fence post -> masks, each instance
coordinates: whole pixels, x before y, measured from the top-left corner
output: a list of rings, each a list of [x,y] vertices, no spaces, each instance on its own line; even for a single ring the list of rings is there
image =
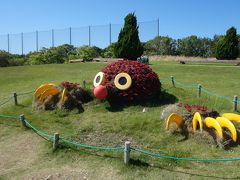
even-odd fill
[[[111,22],[109,25],[109,45],[111,45],[111,40],[112,42],[111,37]]]
[[[59,144],[59,133],[54,133],[53,142],[53,149],[54,151],[58,148]]]
[[[38,31],[36,31],[36,50],[38,53]]]
[[[24,44],[23,35],[23,31],[21,34],[21,45],[22,55],[23,57],[24,51]]]
[[[89,26],[89,33],[88,31],[89,35],[89,46],[91,46],[91,26]]]
[[[233,99],[233,111],[237,111],[238,100],[238,96],[236,94]]]
[[[83,88],[86,89],[86,82],[87,81],[83,80]]]
[[[173,87],[175,87],[175,80],[173,76],[171,76],[171,79]]]
[[[11,35],[7,34],[7,39],[8,49],[8,53],[10,53],[10,36]]]
[[[13,94],[15,106],[16,105],[18,104],[17,97],[17,93],[14,92]]]
[[[69,31],[69,39],[70,37],[69,41],[70,39],[70,45],[72,45],[72,28],[70,26]]]
[[[124,154],[124,163],[127,164],[129,163],[130,157],[130,143],[131,145],[130,141],[126,141],[125,143]]]
[[[27,128],[26,122],[25,121],[25,117],[23,113],[22,115],[19,116],[21,117],[19,117],[22,124],[22,127]]]
[[[54,47],[54,29],[52,29],[52,47]]]
[[[202,85],[200,84],[198,84],[198,97],[201,97],[202,87]]]

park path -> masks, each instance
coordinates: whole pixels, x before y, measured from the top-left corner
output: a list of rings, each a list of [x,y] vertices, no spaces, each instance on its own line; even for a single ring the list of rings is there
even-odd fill
[[[59,179],[94,179],[98,178],[107,179],[121,179],[121,177],[117,177],[116,171],[111,166],[106,164],[97,171],[93,168],[89,167],[89,165],[78,159],[77,161],[59,165],[53,161],[57,160],[52,157],[52,152],[46,152],[46,147],[47,145],[45,140],[41,138],[36,134],[29,130],[24,131],[18,127],[7,126],[0,123],[0,180],[7,179],[29,179],[33,180],[44,179],[48,180]],[[108,172],[106,175],[106,171]]]

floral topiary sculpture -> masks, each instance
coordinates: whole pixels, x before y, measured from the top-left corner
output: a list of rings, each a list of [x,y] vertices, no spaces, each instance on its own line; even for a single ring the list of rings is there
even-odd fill
[[[96,75],[93,82],[94,86],[93,94],[99,99],[105,99],[111,102],[139,103],[147,101],[158,97],[161,89],[161,84],[157,74],[147,65],[136,61],[123,60],[115,62],[108,65],[104,68],[98,73]]]
[[[92,100],[92,97],[89,92],[85,89],[81,88],[78,83],[71,83],[67,81],[63,81],[65,82],[61,82],[61,84],[57,85],[51,83],[42,85],[38,88],[37,89],[34,94],[33,107],[38,110],[51,110],[59,108],[63,108],[71,110],[75,108],[76,108],[80,111],[83,111],[82,103],[84,103],[88,102]]]

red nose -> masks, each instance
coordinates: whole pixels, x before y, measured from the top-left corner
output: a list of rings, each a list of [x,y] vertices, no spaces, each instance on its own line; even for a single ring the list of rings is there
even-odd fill
[[[106,98],[108,94],[106,86],[100,85],[96,87],[95,87],[93,91],[94,96],[98,99],[102,100],[106,99]]]

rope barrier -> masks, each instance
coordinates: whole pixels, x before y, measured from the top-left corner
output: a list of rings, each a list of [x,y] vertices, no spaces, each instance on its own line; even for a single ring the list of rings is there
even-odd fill
[[[202,88],[202,91],[211,96],[216,96],[218,98],[226,100],[232,101],[232,98],[227,96],[221,96],[207,90],[208,89]]]
[[[28,92],[23,93],[19,93],[16,95],[20,96],[30,94],[36,91],[30,91]]]
[[[25,119],[26,120],[24,120],[27,126],[39,135],[49,140],[49,141],[53,141],[53,136],[46,133],[46,132],[39,130],[33,126]]]
[[[218,162],[235,161],[239,161],[240,159],[240,157],[233,158],[229,158],[215,159],[204,159],[189,157],[179,157],[164,155],[159,154],[147,151],[146,151],[139,149],[131,148],[131,150],[144,154],[157,157],[165,159],[169,159],[183,161],[189,161],[202,162],[211,163]]]
[[[79,144],[75,142],[70,141],[64,138],[61,138],[60,136],[60,140],[62,140],[64,142],[69,145],[73,145],[77,147],[88,148],[88,149],[103,150],[113,151],[118,150],[123,150],[124,148],[124,146],[112,147],[103,147],[95,146],[84,144]]]
[[[19,117],[10,115],[4,115],[0,114],[0,118],[14,119],[19,119]]]
[[[239,161],[240,159],[240,157],[227,158],[215,159],[205,159],[190,157],[179,157],[167,155],[163,155],[155,153],[149,151],[141,150],[143,149],[130,148],[130,151],[133,151],[147,155],[148,155],[165,159],[170,159],[180,161],[192,161],[196,162],[213,163],[219,162],[234,161]],[[77,147],[92,149],[97,150],[117,151],[120,150],[125,151],[125,147],[124,146],[112,147],[104,147],[89,145],[85,144],[81,144],[74,142],[71,141],[64,138],[60,137],[60,141],[61,140],[68,145],[73,145]],[[28,120],[24,120],[27,126],[31,129],[36,133],[41,136],[50,141],[53,141],[53,136],[48,134],[45,132],[38,129],[32,125],[30,124]],[[13,116],[5,115],[0,114],[0,118],[9,118],[18,119],[18,117],[17,116]]]
[[[175,83],[183,87],[191,89],[196,89],[196,85],[194,84],[187,84],[189,85],[183,84],[175,80]]]
[[[8,98],[4,98],[8,100],[3,101],[5,102],[0,103],[0,106],[3,106],[4,105],[13,99],[13,97],[11,97],[7,99]]]

